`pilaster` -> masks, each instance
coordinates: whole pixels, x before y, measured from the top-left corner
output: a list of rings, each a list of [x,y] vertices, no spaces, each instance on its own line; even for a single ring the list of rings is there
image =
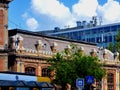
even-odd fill
[[[0,3],[0,48],[5,49],[6,49],[6,48],[8,45],[8,4],[13,0],[1,0]]]

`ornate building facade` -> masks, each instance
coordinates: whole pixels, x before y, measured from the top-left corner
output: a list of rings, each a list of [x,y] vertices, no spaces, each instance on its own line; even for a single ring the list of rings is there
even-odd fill
[[[84,47],[86,51],[89,51],[87,54],[89,54],[89,53],[91,49],[96,48],[96,44],[91,43],[83,42],[74,41],[65,39],[58,38],[47,36],[42,35],[33,33],[33,32],[21,30],[19,29],[15,29],[13,30],[9,30],[9,45],[8,50],[9,48],[8,61],[8,70],[11,71],[22,72],[29,73],[42,76],[48,76],[48,74],[47,67],[50,66],[46,61],[46,59],[52,57],[55,53],[60,52],[67,48],[70,48],[70,44],[76,44],[82,50]]]
[[[28,73],[37,75],[42,76],[49,76],[49,72],[47,68],[47,67],[51,65],[48,63],[46,59],[52,57],[55,53],[60,52],[66,49],[71,49],[70,45],[73,44],[77,45],[78,49],[86,55],[96,56],[99,58],[100,62],[100,63],[104,63],[102,67],[106,69],[106,75],[102,80],[101,82],[96,82],[97,88],[96,86],[96,90],[101,90],[102,87],[102,90],[119,90],[120,88],[120,68],[119,53],[117,52],[113,53],[106,49],[100,48],[97,47],[96,44],[92,43],[89,43],[81,41],[76,41],[65,39],[49,36],[47,36],[28,31],[17,29],[12,29],[14,30],[9,30],[9,44],[8,51],[9,49],[8,56],[8,70],[11,71]]]
[[[46,59],[52,57],[55,53],[60,52],[67,48],[70,49],[71,49],[70,45],[73,44],[77,45],[79,50],[83,52],[84,52],[85,55],[90,55],[99,57],[100,63],[104,63],[104,65],[102,67],[106,69],[107,72],[105,77],[103,78],[101,82],[96,82],[97,88],[96,86],[96,90],[120,90],[120,68],[119,53],[115,52],[116,53],[113,53],[106,49],[98,48],[95,43],[90,43],[82,41],[78,41],[60,38],[49,36],[47,36],[28,31],[17,29],[9,30],[9,36],[8,33],[7,26],[8,22],[7,24],[8,13],[7,15],[8,9],[8,5],[11,0],[4,0],[0,1],[0,71],[10,71],[27,73],[36,75],[48,77],[49,75],[49,70],[46,68],[51,65],[48,63]]]

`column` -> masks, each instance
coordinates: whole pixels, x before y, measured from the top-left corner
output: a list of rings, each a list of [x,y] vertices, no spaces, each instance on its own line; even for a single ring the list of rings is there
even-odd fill
[[[38,67],[38,76],[42,76],[42,72],[41,65],[39,62]]]

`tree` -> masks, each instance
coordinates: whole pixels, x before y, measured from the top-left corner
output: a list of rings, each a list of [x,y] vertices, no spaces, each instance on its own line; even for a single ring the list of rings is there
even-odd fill
[[[115,37],[115,41],[114,42],[116,43],[112,44],[114,43],[109,43],[108,47],[106,48],[108,49],[112,52],[118,51],[120,54],[120,30],[119,28],[118,32]]]
[[[117,35],[115,37],[116,42],[115,47],[117,52],[118,51],[120,54],[120,30],[119,28]]]
[[[90,75],[95,77],[97,79],[101,80],[102,78],[105,74],[105,71],[102,67],[101,69],[101,64],[100,64],[98,59],[97,57],[87,56],[80,54],[77,49],[76,46],[73,45],[71,49],[71,52],[68,53],[66,50],[62,53],[58,53],[52,58],[48,60],[54,63],[51,64],[52,69],[55,69],[56,71],[56,77],[54,81],[52,82],[54,83],[61,84],[64,88],[67,82],[68,83],[74,86],[75,88],[76,79],[79,78],[85,78],[86,76],[90,76]]]
[[[114,43],[109,43],[108,47],[106,48],[109,49],[112,53],[113,51],[113,53],[117,51],[119,54],[120,52],[120,30],[119,28],[117,35],[115,37],[115,41],[114,42],[116,43],[112,44]],[[119,58],[120,60],[120,55]]]
[[[109,50],[112,52],[114,52],[115,46],[114,44],[110,42],[107,48]]]
[[[78,75],[76,73],[75,66],[72,66],[76,64],[72,64],[74,63],[70,60],[69,61],[67,56],[67,59],[63,57],[64,56],[60,53],[57,53],[54,57],[49,59],[49,62],[53,61],[52,62],[52,63],[50,67],[48,68],[51,70],[55,69],[56,74],[55,77],[56,77],[54,81],[53,79],[53,83],[59,84],[62,85],[63,88],[65,88],[66,83],[70,83],[69,84],[73,83],[73,79],[74,80],[79,76],[75,76]]]
[[[120,42],[120,29],[119,29],[117,34],[115,38],[117,42]]]

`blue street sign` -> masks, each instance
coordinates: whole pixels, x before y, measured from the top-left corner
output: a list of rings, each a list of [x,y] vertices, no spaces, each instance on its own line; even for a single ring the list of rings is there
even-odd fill
[[[83,78],[80,78],[76,79],[76,87],[81,88],[85,87],[84,86],[84,79]]]
[[[94,83],[94,77],[92,76],[86,76],[86,82],[87,84],[91,84]]]

